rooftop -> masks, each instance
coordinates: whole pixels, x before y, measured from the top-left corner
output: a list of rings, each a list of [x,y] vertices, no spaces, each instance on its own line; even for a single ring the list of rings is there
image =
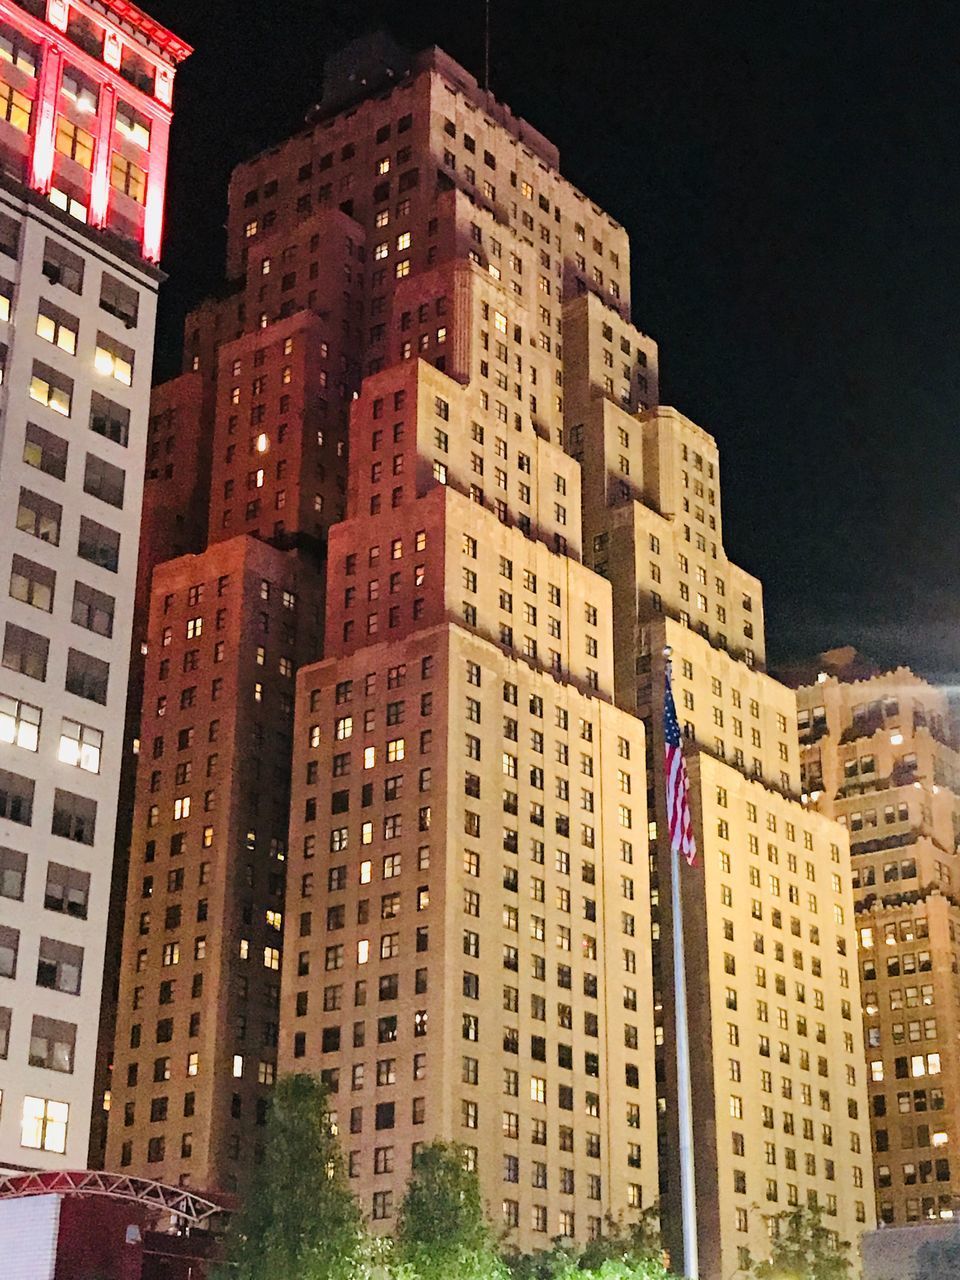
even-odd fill
[[[122,27],[152,46],[173,63],[180,63],[193,52],[193,48],[153,19],[141,9],[127,0],[89,0],[89,7],[112,18]]]

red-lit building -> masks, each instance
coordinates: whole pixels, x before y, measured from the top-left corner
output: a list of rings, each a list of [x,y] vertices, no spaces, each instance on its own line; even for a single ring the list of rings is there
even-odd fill
[[[132,627],[173,83],[188,46],[127,0],[2,0],[0,12],[0,509],[8,513],[0,551],[2,666],[0,673],[0,1086],[0,1165],[79,1168],[86,1163],[119,783],[125,747],[122,725]]]

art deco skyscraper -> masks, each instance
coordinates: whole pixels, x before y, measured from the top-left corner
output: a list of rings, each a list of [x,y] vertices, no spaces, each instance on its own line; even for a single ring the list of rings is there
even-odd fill
[[[957,840],[960,833],[960,758],[950,737],[948,707],[944,694],[905,668],[883,672],[859,660],[851,648],[824,653],[797,693],[803,784],[812,805],[848,829],[857,921],[878,1218],[896,1225],[932,1218],[953,1218],[960,1210],[960,1172],[956,1153],[960,1096],[957,1054],[958,1033],[956,940],[960,933],[960,915],[955,901],[958,878]]]
[[[190,49],[133,5],[35,0],[0,6],[0,353],[3,380],[0,425],[0,497],[8,521],[0,562],[3,595],[0,703],[0,1165],[83,1168],[86,1161],[122,736],[120,732],[131,632],[168,139],[175,68]]]
[[[445,539],[458,550],[456,626],[444,642],[459,677],[464,647],[480,647],[489,694],[514,695],[545,727],[524,726],[524,746],[486,754],[499,788],[484,782],[484,821],[497,808],[504,865],[485,861],[482,878],[502,884],[523,843],[531,915],[519,912],[519,871],[497,913],[525,930],[548,928],[564,955],[551,968],[550,1025],[561,1019],[563,1080],[550,1073],[550,1109],[589,1108],[589,1131],[535,1203],[506,1195],[508,1214],[524,1212],[524,1236],[564,1227],[583,1235],[608,1205],[649,1203],[654,1194],[652,1070],[640,1036],[651,1015],[643,861],[631,867],[633,829],[643,830],[639,725],[612,709],[612,653],[605,585],[580,568],[579,472],[562,450],[561,288],[591,287],[624,309],[629,301],[625,233],[560,177],[555,149],[437,50],[400,63],[375,46],[363,89],[350,78],[371,48],[330,69],[318,120],[283,146],[238,168],[231,183],[227,270],[239,288],[187,321],[186,370],[201,376],[204,429],[211,437],[208,550],[154,572],[107,1163],[216,1188],[237,1187],[257,1150],[264,1103],[276,1070],[279,933],[289,755],[289,676],[305,655],[291,618],[286,631],[245,595],[248,578],[273,601],[286,565],[327,568],[329,650],[357,663],[379,624],[367,616],[380,585],[364,582],[364,612],[345,576],[344,538],[360,536],[380,513],[396,531],[384,545],[384,638],[410,644],[453,607],[442,591]],[[150,457],[159,491],[193,484],[203,451],[165,442],[191,436],[189,411],[176,387],[159,393]],[[483,1008],[496,1008],[519,1052],[521,981],[526,1058],[547,1053],[547,986],[533,994],[509,966],[502,984],[484,983]],[[510,611],[481,623],[469,584],[484,536],[503,545],[503,584],[483,583],[490,609]],[[435,788],[409,821],[433,823],[449,780],[436,755],[407,787],[408,801]],[[631,1101],[619,1100],[624,1125],[607,1116],[601,1048],[609,1026]],[[320,593],[303,583],[294,594],[316,657],[321,650],[313,616]],[[300,828],[291,902],[297,936],[313,869],[300,867]],[[482,769],[464,763],[451,784],[451,815],[476,788]],[[504,958],[510,967],[536,963],[504,922]],[[436,848],[437,870],[464,877],[464,848]],[[576,1112],[549,1126],[551,1145],[572,1143]],[[532,1145],[530,1100],[504,1106]],[[296,1063],[292,1023],[287,1065],[325,1067],[310,1044]],[[347,409],[364,373],[351,428],[352,471],[346,472]],[[432,538],[430,596],[423,595],[422,537]],[[240,787],[230,785],[232,759],[254,772]],[[605,952],[616,936],[616,981],[607,982]],[[466,916],[456,947],[480,945]],[[418,691],[417,711],[432,715],[427,685]],[[384,699],[397,675],[391,660],[381,682]],[[445,955],[438,938],[419,970]],[[436,1006],[431,1047],[445,1034]],[[387,109],[373,89],[397,89]],[[444,998],[435,967],[430,1000]],[[450,735],[437,719],[437,753]],[[399,573],[403,544],[411,581]],[[207,747],[213,723],[222,746]]]
[[[840,828],[802,808],[792,693],[765,675],[761,587],[723,554],[717,445],[700,428],[658,402],[656,345],[631,324],[626,232],[560,174],[557,150],[437,49],[409,59],[375,40],[328,67],[323,98],[302,131],[234,171],[228,221],[229,297],[200,308],[188,326],[186,357],[207,388],[212,454],[207,552],[156,571],[147,670],[141,755],[114,1094],[111,1162],[213,1187],[237,1186],[259,1145],[257,1125],[276,1070],[319,1070],[329,1082],[354,1188],[378,1229],[390,1230],[417,1145],[435,1136],[462,1141],[477,1166],[486,1199],[519,1247],[599,1233],[606,1213],[630,1215],[662,1195],[669,1233],[677,1221],[668,916],[669,863],[662,832],[662,648],[672,645],[678,704],[688,739],[701,867],[686,884],[703,1275],[726,1280],[765,1246],[764,1212],[816,1200],[844,1239],[870,1218],[862,1187],[867,1128],[851,894]],[[277,621],[255,599],[274,600],[286,565],[320,569],[323,588],[296,587],[307,630],[275,643]],[[320,636],[314,609],[323,609],[323,657],[298,671],[290,769],[289,675]],[[197,780],[233,759],[255,775],[239,787]],[[219,749],[198,745],[225,716],[236,700],[238,716]],[[221,604],[216,566],[233,556],[224,593],[246,583],[233,605]],[[276,833],[291,785],[289,845]]]
[[[827,1227],[851,1242],[873,1217],[869,1194],[868,1128],[855,951],[855,926],[844,831],[802,807],[792,692],[765,674],[761,584],[729,561],[723,549],[718,448],[711,436],[671,408],[630,414],[600,381],[621,340],[614,320],[576,298],[565,307],[566,350],[588,377],[565,379],[567,444],[584,469],[586,562],[612,582],[617,701],[645,719],[648,742],[648,793],[662,1210],[672,1254],[679,1258],[679,1181],[675,1066],[673,1050],[671,875],[663,780],[664,650],[672,650],[675,698],[687,744],[699,868],[681,870],[692,1061],[697,1210],[701,1274],[718,1280],[741,1273],[767,1246],[766,1216],[800,1204],[820,1204]]]

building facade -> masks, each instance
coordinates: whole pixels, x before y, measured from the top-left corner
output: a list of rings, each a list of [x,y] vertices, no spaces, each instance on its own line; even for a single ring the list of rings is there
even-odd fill
[[[0,1164],[41,1168],[86,1166],[122,738],[121,732],[134,599],[167,150],[175,67],[189,48],[130,4],[43,3],[0,4],[0,144],[4,171],[0,186],[0,254],[3,376],[0,406],[0,498],[11,525],[0,559],[4,595],[0,711],[0,1090]]]
[[[763,1256],[768,1217],[798,1204],[819,1204],[837,1237],[854,1241],[872,1215],[860,1002],[846,833],[802,805],[794,694],[766,674],[761,584],[729,560],[722,546],[719,457],[713,438],[659,400],[657,346],[630,322],[629,243],[622,227],[566,181],[554,146],[434,48],[412,58],[381,46],[353,48],[327,69],[324,97],[305,128],[238,168],[231,179],[225,297],[203,304],[187,322],[184,367],[204,385],[199,429],[211,440],[207,550],[154,571],[108,1159],[137,1171],[214,1188],[242,1186],[275,1070],[322,1072],[362,1208],[379,1230],[390,1231],[417,1146],[435,1137],[462,1142],[509,1242],[523,1248],[602,1232],[606,1214],[630,1218],[659,1197],[674,1257],[679,1257],[668,859],[662,777],[663,648],[672,648],[678,708],[687,737],[697,838],[703,860],[685,879],[702,1273],[711,1280],[746,1274],[748,1255]],[[288,648],[298,670],[291,751],[273,739],[275,800],[291,795],[289,840],[278,856],[246,790],[217,793],[215,821],[202,819],[189,832],[183,764],[199,769],[210,749],[174,763],[156,713],[179,715],[184,693],[198,685],[189,663],[217,662],[186,630],[194,613],[163,623],[165,601],[206,583],[225,557],[255,555],[318,571],[316,609],[302,642]],[[237,676],[221,696],[289,734],[287,685],[263,687],[263,705],[250,711],[246,689],[257,686],[257,591],[225,616],[224,651],[237,656]],[[231,936],[211,950],[199,903]],[[250,753],[246,728],[235,728],[230,752]],[[252,570],[252,583],[280,580],[280,567]],[[151,765],[142,753],[161,736],[164,762]],[[268,873],[286,874],[285,907]]]
[[[582,462],[585,493],[585,561],[612,583],[616,700],[644,720],[646,731],[661,1212],[672,1256],[680,1257],[680,1202],[673,1013],[671,861],[666,831],[663,730],[665,651],[670,649],[676,705],[686,744],[699,867],[681,870],[692,1064],[697,1222],[701,1275],[717,1280],[748,1273],[751,1258],[763,1258],[774,1215],[800,1205],[819,1205],[835,1238],[853,1242],[872,1220],[862,1032],[856,1017],[858,994],[854,913],[844,830],[805,810],[800,800],[800,758],[792,727],[794,693],[766,674],[761,584],[727,559],[722,543],[718,448],[710,435],[672,408],[640,409],[638,392],[616,404],[606,387],[577,395],[567,382],[567,446]],[[596,308],[579,316],[578,351],[617,350],[621,334]],[[580,354],[582,366],[602,369],[610,361]]]
[[[377,1229],[391,1230],[417,1146],[436,1137],[463,1143],[511,1243],[530,1249],[557,1235],[583,1240],[600,1232],[606,1212],[634,1214],[656,1198],[654,1083],[649,1044],[652,1010],[647,872],[640,850],[645,824],[642,725],[612,704],[613,663],[609,586],[570,556],[552,550],[557,536],[578,544],[579,510],[572,503],[565,530],[536,530],[519,528],[515,479],[505,517],[469,494],[474,456],[501,462],[551,496],[564,476],[574,492],[574,469],[564,453],[527,431],[477,423],[467,389],[423,362],[395,366],[366,380],[352,420],[349,518],[331,532],[327,590],[326,658],[299,673],[280,1058],[281,1070],[318,1069],[329,1082],[355,1188]],[[389,457],[403,458],[404,498],[377,506],[382,487],[368,482],[382,445],[377,404],[393,405]],[[440,432],[445,463],[434,464]]]
[[[880,1222],[898,1225],[933,1219],[952,1219],[960,1209],[956,1147],[958,1140],[958,968],[957,840],[960,829],[960,759],[950,735],[946,695],[904,668],[883,672],[866,668],[851,649],[823,654],[815,674],[796,691],[804,789],[813,808],[836,819],[849,832],[852,880],[857,919],[877,1211]]]
[[[144,1171],[152,1178],[232,1191],[256,1158],[255,1135],[264,1121],[267,1090],[275,1078],[294,671],[317,650],[316,571],[294,553],[242,536],[159,566],[153,575],[136,795],[113,1062],[106,1163],[111,1169]]]

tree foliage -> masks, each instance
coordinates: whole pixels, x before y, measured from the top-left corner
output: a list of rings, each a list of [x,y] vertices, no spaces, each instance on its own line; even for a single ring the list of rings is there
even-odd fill
[[[603,1233],[580,1250],[568,1242],[556,1241],[552,1249],[530,1254],[517,1254],[506,1260],[514,1280],[669,1280],[667,1260],[660,1241],[658,1211],[653,1207],[644,1212],[637,1221],[627,1224],[608,1215],[604,1223]]]
[[[316,1076],[293,1075],[282,1078],[275,1090],[268,1119],[265,1157],[228,1232],[227,1260],[215,1280],[670,1280],[660,1246],[655,1211],[628,1225],[608,1217],[603,1235],[580,1251],[568,1242],[556,1241],[550,1250],[504,1258],[488,1221],[476,1174],[466,1168],[462,1147],[437,1141],[419,1150],[400,1209],[395,1238],[372,1236],[364,1227],[359,1209],[345,1178],[338,1141],[330,1129],[326,1089]]]
[[[494,1280],[503,1273],[487,1220],[476,1174],[466,1169],[461,1149],[453,1144],[434,1142],[419,1150],[398,1217],[395,1252],[398,1261],[424,1280]]]
[[[755,1264],[752,1273],[756,1280],[848,1280],[850,1264],[848,1255],[849,1244],[845,1242],[835,1245],[832,1232],[822,1223],[822,1208],[799,1207],[776,1215],[772,1219],[778,1226],[772,1242],[770,1258]]]
[[[362,1240],[360,1211],[344,1176],[339,1143],[330,1126],[326,1089],[318,1077],[305,1074],[283,1076],[274,1090],[269,1116],[263,1162],[256,1168],[249,1193],[231,1223],[227,1241],[227,1263],[220,1273],[221,1280],[342,1280],[353,1275]]]

